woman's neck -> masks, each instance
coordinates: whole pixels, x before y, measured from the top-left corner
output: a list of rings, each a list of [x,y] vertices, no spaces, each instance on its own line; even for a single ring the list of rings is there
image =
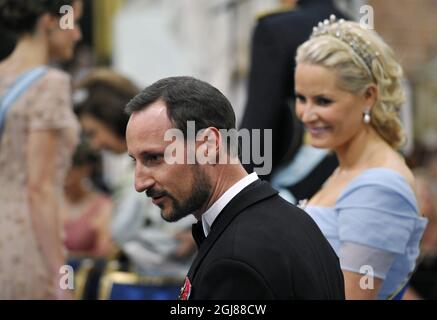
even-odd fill
[[[8,60],[12,62],[13,61],[19,65],[20,70],[25,70],[39,65],[48,64],[49,62],[49,51],[46,36],[42,34],[36,34],[32,35],[25,35],[19,39],[15,49]]]
[[[378,134],[374,129],[369,127],[359,133],[348,142],[339,147],[335,150],[339,163],[338,170],[344,172],[363,169],[371,166],[376,165],[375,158],[380,160],[383,156],[380,152],[389,146]]]

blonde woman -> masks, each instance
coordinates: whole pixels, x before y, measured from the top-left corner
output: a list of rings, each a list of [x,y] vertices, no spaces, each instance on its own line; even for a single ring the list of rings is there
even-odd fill
[[[392,50],[375,32],[361,28],[359,24],[353,22],[337,21],[332,15],[330,20],[326,20],[315,27],[311,38],[299,47],[296,58],[297,66],[295,75],[296,111],[299,118],[304,124],[311,137],[311,144],[315,147],[334,150],[339,160],[339,165],[320,191],[307,202],[305,209],[320,227],[339,257],[345,281],[346,299],[383,299],[392,298],[404,289],[419,253],[419,244],[427,220],[420,216],[416,200],[414,177],[397,149],[405,141],[398,115],[404,97],[401,86],[402,68],[395,60]]]
[[[47,66],[52,62],[67,60],[73,56],[74,46],[81,36],[80,28],[76,25],[73,30],[60,28],[60,8],[64,5],[71,5],[74,10],[75,23],[81,16],[81,2],[77,0],[0,0],[0,23],[4,29],[16,35],[18,39],[16,47],[12,54],[0,64],[0,95],[1,99],[0,120],[0,299],[60,299],[69,297],[68,290],[63,290],[60,285],[60,267],[65,264],[65,250],[62,237],[63,222],[61,214],[63,203],[62,198],[64,178],[70,164],[72,154],[78,141],[79,125],[71,109],[70,79],[66,73]]]

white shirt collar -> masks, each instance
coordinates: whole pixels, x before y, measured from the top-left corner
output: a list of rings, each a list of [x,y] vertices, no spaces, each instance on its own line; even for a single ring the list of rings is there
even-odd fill
[[[246,176],[240,180],[236,183],[224,193],[222,195],[202,216],[202,223],[205,236],[208,236],[211,227],[213,223],[217,217],[226,205],[239,193],[250,184],[259,179],[255,172]]]

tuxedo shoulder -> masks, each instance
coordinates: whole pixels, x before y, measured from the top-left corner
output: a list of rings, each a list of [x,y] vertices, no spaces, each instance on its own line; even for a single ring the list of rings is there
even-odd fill
[[[237,216],[230,228],[239,235],[235,238],[248,236],[253,241],[264,241],[268,238],[275,237],[276,232],[282,232],[288,234],[290,230],[298,229],[297,233],[301,230],[308,228],[312,228],[314,223],[312,219],[302,210],[286,201],[278,195],[268,198],[246,209]]]

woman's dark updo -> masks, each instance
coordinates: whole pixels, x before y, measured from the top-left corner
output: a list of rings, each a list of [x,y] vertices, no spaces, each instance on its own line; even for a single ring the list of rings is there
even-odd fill
[[[39,17],[46,13],[61,16],[60,9],[63,5],[72,5],[75,0],[0,0],[0,24],[2,28],[18,36],[23,34],[30,33],[34,31]]]

